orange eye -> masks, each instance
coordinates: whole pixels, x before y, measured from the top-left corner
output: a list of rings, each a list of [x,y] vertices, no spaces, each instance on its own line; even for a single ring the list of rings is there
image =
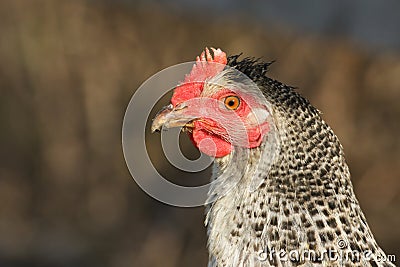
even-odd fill
[[[227,96],[224,101],[225,107],[231,110],[235,110],[239,107],[240,103],[240,98],[236,96]]]

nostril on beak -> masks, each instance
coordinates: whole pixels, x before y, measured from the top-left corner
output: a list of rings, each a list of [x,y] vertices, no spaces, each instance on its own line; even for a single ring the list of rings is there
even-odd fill
[[[183,102],[179,104],[175,107],[175,110],[179,110],[183,109],[187,107],[187,104]],[[171,105],[172,107],[172,104]]]
[[[186,104],[182,103],[175,106],[175,107],[171,104],[163,108],[156,116],[153,120],[151,128],[151,132],[160,131],[162,127],[169,128],[186,126],[192,120],[196,118],[194,115],[186,114],[186,110],[183,110],[190,107]]]
[[[157,114],[157,115],[163,112],[170,111],[172,111],[174,108],[172,104],[170,104],[168,105],[163,107]]]

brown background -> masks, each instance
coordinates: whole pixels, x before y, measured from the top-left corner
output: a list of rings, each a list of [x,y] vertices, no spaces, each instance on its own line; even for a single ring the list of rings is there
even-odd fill
[[[302,34],[285,27],[274,27],[240,19],[231,15],[212,17],[205,19],[169,13],[157,5],[136,7],[113,4],[96,4],[92,1],[41,1],[1,1],[0,9],[0,266],[205,266],[207,261],[206,234],[203,225],[203,208],[175,208],[159,203],[145,194],[130,177],[123,158],[121,146],[121,127],[125,109],[134,90],[154,73],[170,65],[192,60],[206,45],[220,47],[231,54],[242,52],[246,55],[276,60],[269,75],[295,87],[319,108],[342,142],[352,174],[356,193],[376,238],[387,253],[400,255],[400,139],[400,57],[398,51],[371,50],[340,38]],[[153,135],[149,145],[153,151],[160,148]],[[163,171],[173,176],[175,172],[165,165]]]

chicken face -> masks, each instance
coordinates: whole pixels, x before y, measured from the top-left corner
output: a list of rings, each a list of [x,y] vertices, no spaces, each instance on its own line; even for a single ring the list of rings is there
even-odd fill
[[[175,89],[171,103],[160,112],[153,121],[152,130],[158,130],[162,127],[183,127],[188,133],[195,146],[205,154],[216,157],[223,157],[232,152],[234,146],[238,146],[250,148],[258,147],[269,129],[269,124],[267,120],[270,114],[263,97],[255,84],[242,74],[235,70],[226,66],[227,60],[225,53],[220,50],[212,49],[213,56],[207,48],[197,60],[191,72],[186,78],[184,82]]]

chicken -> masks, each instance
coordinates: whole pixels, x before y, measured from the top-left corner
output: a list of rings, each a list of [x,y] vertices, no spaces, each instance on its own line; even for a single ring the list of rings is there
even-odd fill
[[[383,262],[386,256],[375,240],[355,196],[341,144],[331,128],[324,122],[319,111],[291,87],[265,76],[270,64],[251,58],[239,60],[239,56],[228,56],[219,49],[206,49],[197,59],[196,63],[183,82],[176,87],[169,106],[165,107],[155,118],[152,125],[153,131],[171,127],[183,127],[188,133],[194,145],[201,151],[215,158],[212,181],[218,181],[210,189],[205,222],[208,229],[209,266],[395,266],[388,262]]]

